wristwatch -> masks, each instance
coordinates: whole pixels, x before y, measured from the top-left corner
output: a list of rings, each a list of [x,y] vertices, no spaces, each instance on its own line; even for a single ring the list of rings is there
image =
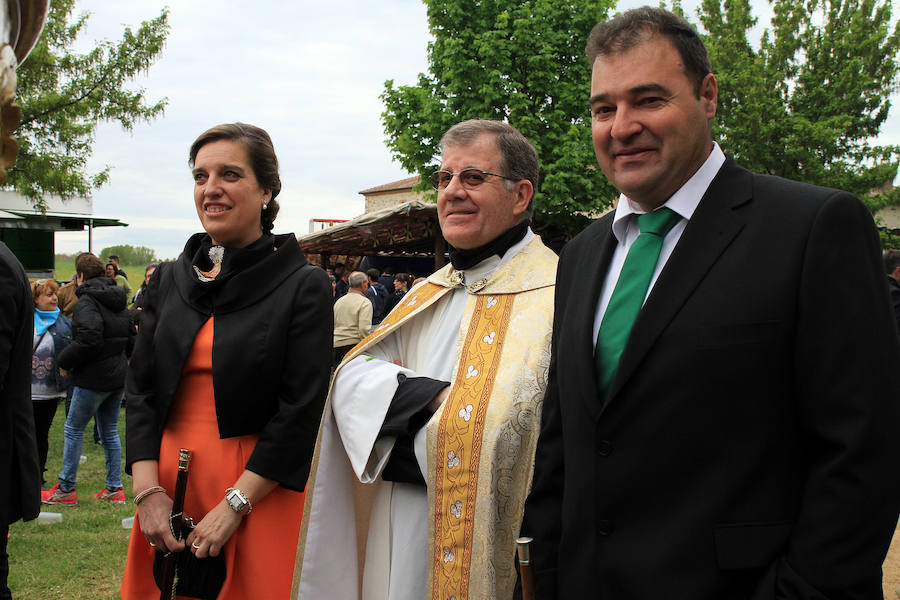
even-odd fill
[[[239,515],[248,514],[252,511],[252,506],[249,500],[241,490],[234,488],[228,488],[226,491],[225,500],[233,511]]]

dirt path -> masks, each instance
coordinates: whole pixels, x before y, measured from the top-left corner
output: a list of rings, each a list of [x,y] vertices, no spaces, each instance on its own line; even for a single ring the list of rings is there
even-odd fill
[[[883,566],[883,586],[884,598],[887,600],[897,600],[899,595],[896,590],[900,584],[900,533],[900,524],[898,524],[898,528],[895,532],[889,551]]]

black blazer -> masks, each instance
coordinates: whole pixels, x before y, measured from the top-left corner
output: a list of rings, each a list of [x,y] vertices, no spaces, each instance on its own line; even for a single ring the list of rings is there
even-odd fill
[[[287,488],[302,491],[305,487],[330,375],[333,322],[330,283],[324,271],[307,263],[293,234],[276,236],[276,251],[232,277],[219,293],[214,311],[195,305],[188,299],[192,281],[191,254],[187,251],[174,263],[160,266],[150,281],[143,304],[141,324],[127,379],[126,470],[136,461],[158,458],[162,433],[185,361],[198,331],[212,314],[215,319],[213,347],[213,380],[219,432],[222,438],[257,433],[261,436],[246,468]]]
[[[0,241],[0,528],[19,519],[30,520],[36,518],[40,509],[41,472],[39,467],[31,400],[31,364],[34,329],[33,322],[33,302],[29,284],[22,266],[5,244]]]
[[[658,597],[698,600],[794,598],[882,598],[881,565],[896,525],[900,498],[900,386],[900,356],[873,218],[859,201],[847,193],[749,173],[729,159],[712,182],[660,275],[635,324],[607,399],[601,403],[595,381],[591,333],[599,294],[615,245],[611,213],[593,224],[564,248],[559,264],[551,364],[532,492],[527,502],[522,534],[535,537],[532,554],[540,598],[648,599]]]

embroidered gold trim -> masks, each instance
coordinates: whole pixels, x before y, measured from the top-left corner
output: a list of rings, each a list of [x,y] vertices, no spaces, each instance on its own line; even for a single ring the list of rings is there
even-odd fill
[[[515,294],[478,296],[459,361],[456,376],[438,425],[434,499],[434,538],[433,543],[432,600],[467,600],[473,541],[474,521],[481,447],[488,405],[499,366]]]

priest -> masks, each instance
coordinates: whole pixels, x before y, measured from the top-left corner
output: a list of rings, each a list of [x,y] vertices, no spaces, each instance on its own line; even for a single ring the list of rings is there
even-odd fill
[[[409,292],[374,332],[348,353],[336,372],[319,435],[297,559],[293,597],[302,599],[371,600],[511,598],[515,582],[515,543],[532,474],[541,403],[547,385],[556,257],[529,228],[539,169],[537,153],[531,143],[508,123],[469,119],[450,128],[440,142],[442,165],[431,179],[438,193],[438,216],[452,262]]]

